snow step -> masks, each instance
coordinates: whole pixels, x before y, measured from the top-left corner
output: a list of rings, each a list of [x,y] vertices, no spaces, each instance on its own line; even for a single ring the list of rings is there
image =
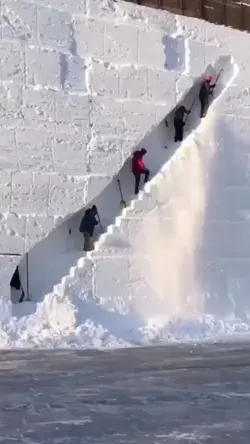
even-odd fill
[[[78,279],[76,276],[71,276],[69,275],[63,278],[64,283],[65,287],[66,290],[69,286],[70,287],[76,283]]]
[[[119,232],[119,228],[121,216],[116,218],[115,224],[111,225],[109,225],[107,229],[107,233],[104,234],[111,235],[115,233],[115,232]]]
[[[58,297],[63,297],[65,293],[66,288],[65,283],[62,282],[54,286],[53,291],[54,294],[60,296]]]
[[[92,266],[93,262],[91,256],[89,256],[89,252],[87,252],[85,256],[78,259],[77,264],[77,268],[81,268],[87,266]]]

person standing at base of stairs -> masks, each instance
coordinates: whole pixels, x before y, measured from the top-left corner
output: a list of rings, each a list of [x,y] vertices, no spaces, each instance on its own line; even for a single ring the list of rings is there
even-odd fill
[[[185,114],[190,114],[190,111],[185,108],[185,106],[181,105],[183,106],[178,107],[175,113],[174,118],[175,138],[175,142],[181,142],[183,139],[183,130],[185,125],[184,118]]]
[[[201,105],[201,112],[200,117],[202,118],[206,116],[209,105],[209,97],[212,93],[214,89],[215,85],[216,84],[211,85],[212,77],[210,76],[206,76],[205,80],[203,81],[201,85],[199,94],[199,98]]]
[[[146,166],[144,162],[143,158],[147,152],[148,151],[144,148],[140,149],[142,150],[138,150],[133,153],[132,164],[132,172],[135,178],[135,194],[137,195],[139,192],[140,180],[142,175],[144,175],[144,183],[148,182],[150,172],[148,168]]]
[[[84,238],[84,251],[92,251],[94,248],[94,243],[93,238],[95,226],[99,223],[97,216],[98,216],[98,211],[95,205],[93,205],[92,208],[86,210],[80,224],[79,231],[83,234]]]
[[[25,293],[22,287],[21,280],[20,281],[19,267],[17,266],[13,275],[11,279],[10,284],[11,289],[15,289],[16,290],[21,291],[21,293],[18,299],[18,302],[21,303],[23,302],[25,297]]]

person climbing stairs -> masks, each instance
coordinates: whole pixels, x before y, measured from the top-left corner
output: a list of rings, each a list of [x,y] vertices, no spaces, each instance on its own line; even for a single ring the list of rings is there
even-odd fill
[[[147,152],[148,151],[144,148],[140,149],[142,150],[138,150],[133,153],[132,164],[132,172],[135,178],[135,195],[139,194],[139,189],[141,176],[144,175],[144,183],[146,183],[149,179],[150,172],[148,168],[146,166],[144,162],[143,158]]]

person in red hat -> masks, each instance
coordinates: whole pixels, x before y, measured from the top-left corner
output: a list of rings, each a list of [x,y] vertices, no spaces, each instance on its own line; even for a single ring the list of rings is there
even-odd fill
[[[143,158],[147,152],[148,151],[144,148],[140,149],[142,150],[138,150],[133,153],[132,164],[132,173],[134,174],[135,180],[135,194],[137,195],[139,191],[140,181],[141,175],[144,175],[144,180],[145,184],[148,181],[150,172],[148,168],[146,166],[144,162]]]
[[[212,80],[212,76],[206,76],[204,81],[203,81],[201,85],[199,94],[199,98],[201,105],[201,118],[205,117],[208,109],[209,103],[209,97],[212,93],[215,86],[215,84],[211,84]]]

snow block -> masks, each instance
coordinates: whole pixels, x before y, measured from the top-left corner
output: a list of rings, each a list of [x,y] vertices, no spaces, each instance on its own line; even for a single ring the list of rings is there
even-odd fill
[[[61,48],[67,50],[69,46],[70,37],[71,33],[71,16],[67,12],[59,11],[57,9],[38,7],[38,27],[39,39],[42,45],[53,47]]]
[[[12,178],[11,176],[11,172],[7,170],[1,170],[0,173],[1,192],[0,197],[0,212],[2,213],[6,213],[10,212],[11,196],[11,182]]]
[[[50,181],[50,189],[49,196],[48,211],[49,215],[65,215],[71,212],[76,212],[79,208],[84,207],[86,200],[86,186],[87,182],[86,178],[81,176],[77,177],[73,176],[67,176],[62,174],[52,175]],[[65,207],[65,202],[68,204]]]
[[[61,54],[61,58],[60,62],[61,66],[61,85],[68,91],[78,91],[83,93],[87,93],[86,78],[86,67],[85,60],[80,57],[81,56],[76,55],[72,55],[66,56],[65,54]]]
[[[43,239],[56,227],[56,223],[57,219],[53,217],[47,215],[30,215],[26,217],[26,232],[25,243],[26,251],[30,250]],[[36,267],[36,263],[34,260],[34,267]]]
[[[86,175],[88,171],[87,158],[87,154],[88,138],[83,137],[81,141],[70,140],[68,141],[57,139],[54,142],[54,168],[57,173],[77,175],[82,176]]]
[[[3,170],[14,169],[18,169],[18,154],[15,137],[15,133],[14,130],[5,128],[0,126],[0,162]]]
[[[89,97],[86,95],[80,96],[75,94],[71,94],[65,95],[62,93],[56,93],[55,98],[56,100],[55,104],[56,108],[56,118],[57,122],[70,123],[80,127],[84,131],[89,129],[89,123],[91,107],[91,103]]]
[[[27,76],[26,80],[28,84],[36,86],[45,86],[52,89],[60,89],[61,85],[60,76],[60,54],[56,51],[42,50],[36,47],[28,47],[26,52]]]
[[[88,172],[91,174],[102,174],[111,177],[118,172],[123,163],[122,146],[127,142],[117,138],[106,138],[96,137],[92,138],[88,146]]]
[[[102,58],[104,55],[104,23],[96,20],[82,18],[76,16],[73,21],[74,39],[76,43],[77,53],[79,55],[82,57],[90,56],[98,58]],[[95,36],[95,38],[92,37]]]
[[[23,44],[10,42],[6,42],[4,45],[0,45],[0,56],[1,60],[0,69],[0,81],[16,82],[18,84],[24,84],[25,66],[25,59],[24,48]]]
[[[28,172],[15,172],[12,176],[11,210],[13,212],[19,214],[47,214],[48,210],[48,202],[49,190],[50,178],[48,174],[44,174]]]
[[[15,0],[4,0],[2,3],[2,37],[8,39],[13,39],[18,41],[22,41],[30,43],[37,43],[37,5],[30,3],[26,3],[25,1]]]
[[[139,65],[145,65],[150,67],[154,69],[164,69],[166,65],[166,58],[164,45],[165,37],[165,31],[152,31],[148,32],[148,30],[139,30],[139,38],[138,61]]]
[[[119,97],[119,72],[116,68],[111,65],[107,63],[103,63],[92,61],[91,65],[89,69],[89,80],[91,91],[92,93],[105,96],[110,96]]]
[[[27,127],[40,128],[44,130],[49,129],[54,129],[55,113],[55,95],[54,91],[50,90],[42,89],[37,89],[30,87],[24,87],[23,92],[23,105],[22,109],[23,117],[25,121]]]
[[[186,61],[187,63],[186,50],[186,42],[182,35],[174,37],[167,36],[163,39],[163,43],[165,46],[165,55],[166,57],[165,66],[168,70],[173,71],[180,72],[184,72],[187,70]]]
[[[23,254],[25,249],[26,220],[26,217],[18,216],[14,214],[4,214],[6,215],[0,214],[0,233],[1,253],[16,254]]]
[[[116,63],[120,62],[128,64],[133,64],[138,63],[138,29],[126,25],[118,24],[119,25],[106,23],[105,27],[104,40],[104,59],[111,60]]]
[[[50,172],[54,170],[53,151],[53,146],[52,135],[50,132],[42,131],[37,131],[37,130],[24,127],[18,127],[15,132],[16,136],[16,143],[17,147],[19,164],[22,171],[38,172],[39,171],[45,173]]]

